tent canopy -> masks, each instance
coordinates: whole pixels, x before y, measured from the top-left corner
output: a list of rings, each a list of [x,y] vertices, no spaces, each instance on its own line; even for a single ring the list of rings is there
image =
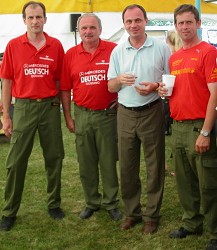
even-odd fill
[[[46,6],[48,12],[46,25],[44,27],[44,31],[60,40],[64,47],[65,51],[76,44],[76,38],[78,43],[80,42],[80,38],[75,32],[71,30],[71,16],[78,13],[81,14],[90,11],[90,6],[94,7],[94,12],[98,15],[102,22],[102,31],[101,38],[110,40],[118,43],[126,38],[127,35],[123,27],[123,22],[121,16],[123,9],[129,4],[135,3],[143,5],[147,11],[147,15],[150,22],[150,27],[146,26],[146,31],[148,30],[153,33],[149,34],[159,37],[164,37],[166,31],[174,28],[173,23],[173,12],[176,7],[181,4],[186,3],[194,4],[194,0],[183,1],[171,0],[157,0],[155,5],[151,0],[136,1],[134,2],[126,0],[51,0],[35,0],[38,1],[42,1]],[[10,40],[26,32],[26,26],[24,25],[21,13],[23,5],[29,0],[0,0],[0,12],[5,13],[0,15],[0,52],[4,52],[7,44]],[[217,5],[201,1],[202,22],[203,26],[207,25],[207,28],[203,29],[203,39],[207,41],[207,29],[216,29],[217,17]],[[158,24],[160,20],[163,24]],[[157,25],[154,24],[157,20]],[[206,11],[209,13],[204,13]]]
[[[45,5],[48,13],[53,13],[76,12],[121,12],[127,5],[132,4],[139,4],[143,6],[148,12],[158,12],[169,13],[173,12],[176,7],[182,4],[191,4],[195,5],[195,0],[161,0],[152,1],[148,0],[136,0],[134,1],[128,0],[71,0],[44,0],[42,1]],[[9,0],[5,1],[1,0],[0,3],[0,14],[20,14],[23,6],[28,0]],[[217,4],[207,3],[201,0],[201,13],[217,14]]]

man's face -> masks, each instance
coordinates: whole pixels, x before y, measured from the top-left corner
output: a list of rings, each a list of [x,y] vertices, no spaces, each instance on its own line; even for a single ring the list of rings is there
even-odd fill
[[[26,14],[26,18],[24,19],[24,23],[25,23],[27,27],[27,31],[31,33],[39,33],[43,32],[43,27],[46,22],[47,18],[45,17],[44,17],[42,8],[39,6],[38,6],[34,8],[30,5],[26,8],[25,12]]]
[[[188,42],[192,41],[196,36],[197,38],[197,31],[200,27],[201,23],[201,21],[196,21],[193,13],[191,12],[185,12],[181,14],[176,16],[176,22],[175,27],[179,35],[184,42]]]
[[[144,16],[143,12],[138,8],[132,8],[134,9],[129,9],[125,12],[124,17],[124,25],[126,30],[131,37],[137,37],[144,36],[145,27],[146,27],[148,20],[149,19],[145,19]]]
[[[91,16],[86,16],[81,19],[79,23],[78,30],[81,38],[84,43],[93,43],[98,41],[101,34],[101,29],[98,22],[96,18]]]

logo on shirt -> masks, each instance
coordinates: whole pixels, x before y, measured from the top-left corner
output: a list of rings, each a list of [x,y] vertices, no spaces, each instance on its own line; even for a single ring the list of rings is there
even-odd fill
[[[179,60],[175,60],[172,64],[172,66],[177,66],[181,64],[183,60],[184,59],[177,59]]]
[[[105,60],[100,61],[102,62],[96,62],[96,65],[108,65],[110,63],[105,61]]]
[[[46,55],[45,57],[38,57],[43,60],[54,61],[54,59],[48,57],[50,56]]]
[[[104,81],[108,79],[107,78],[106,71],[104,70],[92,70],[94,71],[81,72],[79,73],[80,77],[81,84],[82,83],[83,83],[87,85],[93,85],[100,84],[100,81]]]
[[[212,73],[211,75],[211,79],[216,79],[217,77],[217,68],[215,68]]]
[[[174,75],[188,74],[192,74],[196,71],[195,70],[194,68],[182,68],[184,69],[180,69],[171,71],[171,74]]]
[[[27,76],[31,76],[33,78],[38,77],[42,77],[46,75],[49,75],[49,65],[45,64],[24,64],[23,67],[24,71],[24,75]]]

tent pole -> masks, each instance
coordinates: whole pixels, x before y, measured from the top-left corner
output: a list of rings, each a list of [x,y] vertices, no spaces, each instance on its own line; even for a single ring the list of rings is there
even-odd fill
[[[201,0],[195,0],[195,5],[199,13],[199,14],[201,18]],[[201,40],[202,38],[202,30],[200,27],[198,30],[198,35]]]

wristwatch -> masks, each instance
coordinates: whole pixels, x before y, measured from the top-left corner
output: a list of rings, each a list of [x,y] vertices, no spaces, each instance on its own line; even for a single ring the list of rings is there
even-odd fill
[[[207,137],[211,134],[209,132],[205,130],[201,130],[200,134],[204,136],[205,137]]]

